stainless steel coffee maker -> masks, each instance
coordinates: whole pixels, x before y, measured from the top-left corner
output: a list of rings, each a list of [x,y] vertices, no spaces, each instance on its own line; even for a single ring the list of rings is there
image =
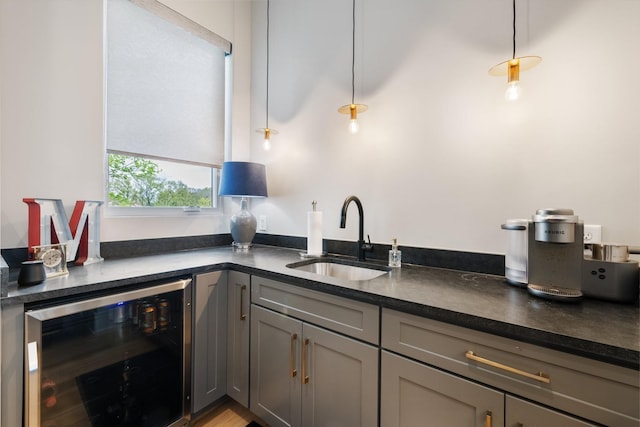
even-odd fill
[[[580,299],[583,295],[581,290],[583,250],[583,224],[571,209],[538,209],[531,220],[511,220],[501,226],[510,232],[510,243],[505,260],[506,267],[505,274],[508,283],[526,286],[529,292],[539,297],[569,301]],[[524,261],[526,259],[526,268],[523,272]]]

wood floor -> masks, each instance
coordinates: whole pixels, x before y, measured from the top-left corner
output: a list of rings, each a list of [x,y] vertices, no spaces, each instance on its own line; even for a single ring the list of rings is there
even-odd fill
[[[239,404],[232,399],[228,398],[223,400],[220,405],[200,416],[191,423],[189,427],[246,427],[250,422],[255,421],[261,426],[268,427],[268,425],[250,412],[250,411]]]

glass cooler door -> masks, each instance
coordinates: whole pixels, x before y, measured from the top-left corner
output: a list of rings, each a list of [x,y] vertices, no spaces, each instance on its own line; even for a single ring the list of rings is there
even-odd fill
[[[142,289],[28,311],[25,316],[25,426],[51,427],[56,426],[124,427],[165,426],[185,425],[189,415],[190,364],[191,280],[186,279]]]

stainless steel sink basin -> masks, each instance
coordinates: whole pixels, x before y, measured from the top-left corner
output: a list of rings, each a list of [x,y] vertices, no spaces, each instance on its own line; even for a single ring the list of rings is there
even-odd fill
[[[353,261],[336,259],[317,258],[298,262],[286,265],[289,268],[304,271],[324,276],[328,276],[351,281],[363,281],[370,280],[388,273],[391,268],[381,266],[365,264]]]

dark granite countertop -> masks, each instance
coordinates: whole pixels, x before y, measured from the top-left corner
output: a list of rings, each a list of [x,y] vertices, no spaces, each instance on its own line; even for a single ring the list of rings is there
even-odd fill
[[[236,252],[230,246],[108,261],[81,267],[71,267],[68,276],[49,279],[41,284],[29,287],[19,287],[13,282],[8,283],[1,305],[26,304],[102,290],[114,290],[121,287],[219,269],[232,269],[262,276],[411,313],[476,330],[522,341],[622,366],[640,370],[640,322],[638,305],[625,305],[585,299],[578,303],[565,303],[540,299],[529,295],[526,290],[507,285],[502,277],[482,274],[408,265],[369,281],[347,281],[287,268],[287,264],[301,260],[298,250],[256,245],[250,252]]]

